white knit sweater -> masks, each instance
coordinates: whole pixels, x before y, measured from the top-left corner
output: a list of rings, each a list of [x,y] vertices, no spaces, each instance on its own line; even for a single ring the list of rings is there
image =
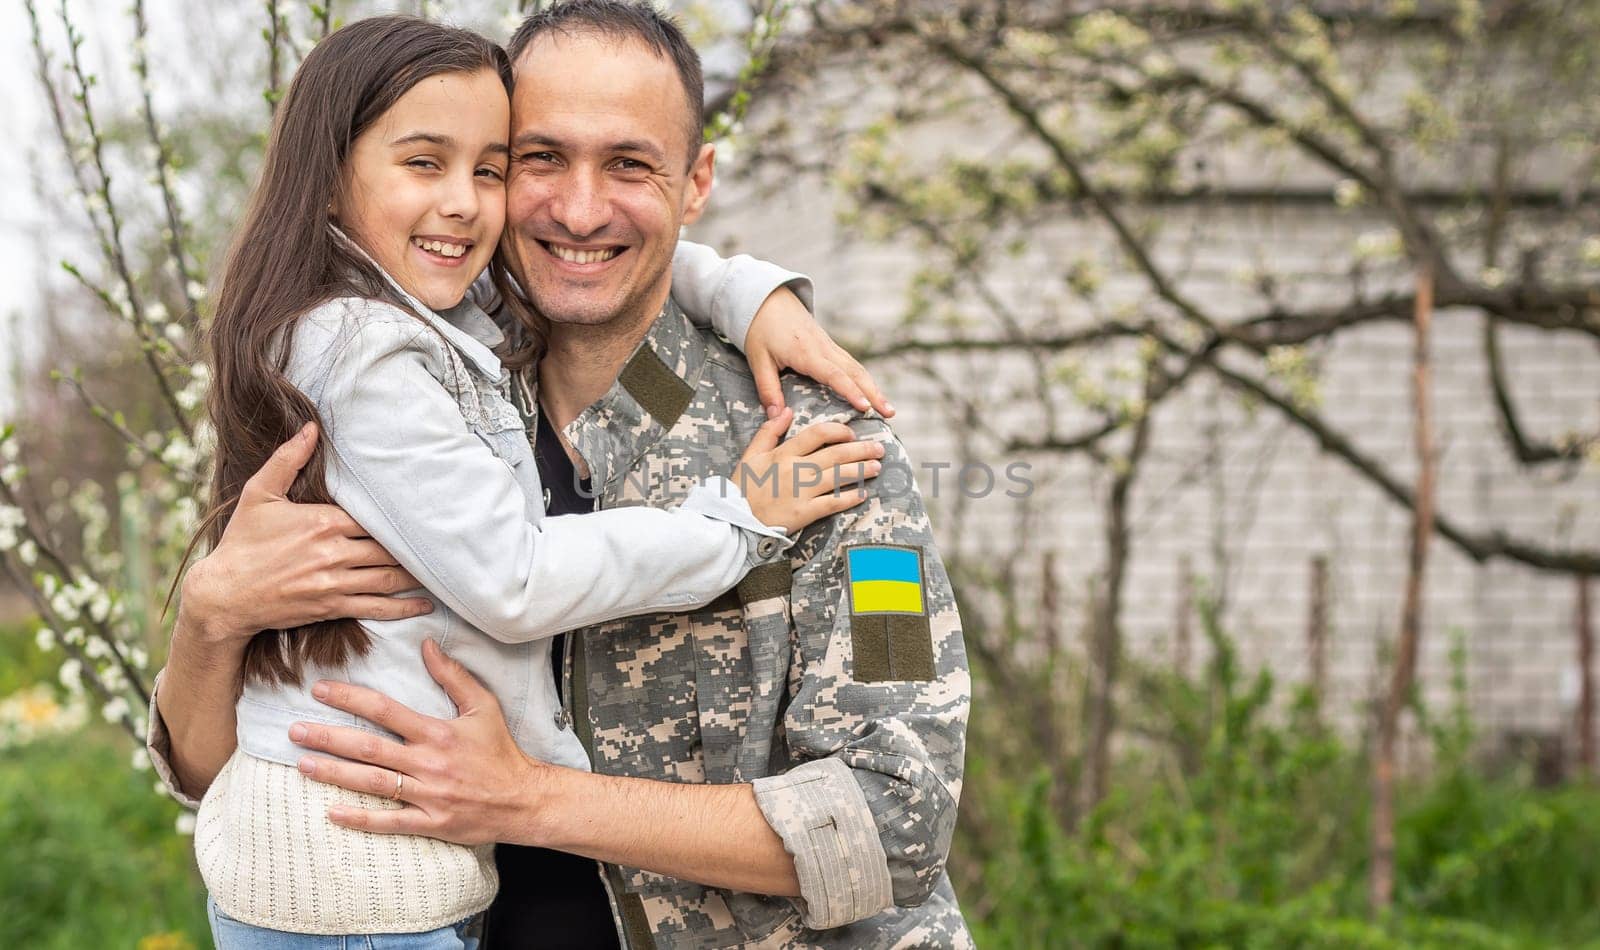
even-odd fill
[[[468,847],[423,837],[360,832],[332,824],[325,815],[334,804],[396,809],[402,804],[313,781],[295,769],[235,751],[200,803],[195,832],[195,849],[200,872],[218,908],[229,917],[254,926],[306,934],[419,933],[454,924],[487,908],[499,887],[491,845]]]

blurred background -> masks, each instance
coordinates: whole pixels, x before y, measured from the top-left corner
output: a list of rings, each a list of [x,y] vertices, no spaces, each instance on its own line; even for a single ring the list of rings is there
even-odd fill
[[[1071,0],[709,0],[672,5],[704,52],[719,178],[711,212],[689,236],[809,273],[824,324],[868,363],[889,391],[959,593],[976,688],[961,819],[949,867],[982,947],[1349,946],[1600,947],[1600,831],[1594,649],[1600,522],[1600,2],[1371,0],[1078,3]],[[10,367],[0,398],[0,620],[0,942],[9,947],[209,947],[183,810],[159,793],[139,746],[150,679],[165,654],[164,598],[196,519],[206,457],[205,374],[192,363],[212,264],[249,190],[274,100],[307,48],[339,22],[394,9],[443,19],[505,40],[526,4],[121,0],[9,0],[0,10],[5,147],[0,339]]]

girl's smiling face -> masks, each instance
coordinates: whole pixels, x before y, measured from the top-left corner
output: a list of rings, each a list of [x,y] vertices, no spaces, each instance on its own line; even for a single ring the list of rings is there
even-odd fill
[[[420,81],[356,139],[342,170],[340,189],[333,205],[334,220],[404,289],[434,311],[456,306],[492,257],[504,226],[509,100],[499,75],[487,69],[469,73],[441,73]]]

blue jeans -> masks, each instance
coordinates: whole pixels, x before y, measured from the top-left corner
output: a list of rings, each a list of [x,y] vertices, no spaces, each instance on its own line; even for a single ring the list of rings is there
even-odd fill
[[[481,915],[466,919],[454,925],[423,933],[356,935],[310,935],[273,930],[242,923],[223,914],[208,896],[207,909],[216,950],[477,950],[480,938],[468,934],[477,932],[474,926]]]

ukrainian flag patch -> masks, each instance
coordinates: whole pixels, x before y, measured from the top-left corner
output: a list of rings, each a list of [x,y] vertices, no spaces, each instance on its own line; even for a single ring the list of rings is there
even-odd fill
[[[848,549],[847,554],[852,614],[902,613],[925,614],[923,594],[921,552],[914,548],[884,545],[859,545]]]
[[[857,682],[922,681],[934,679],[935,663],[924,586],[922,549],[915,547],[881,544],[864,544],[845,548],[850,605],[850,629],[854,677]]]

